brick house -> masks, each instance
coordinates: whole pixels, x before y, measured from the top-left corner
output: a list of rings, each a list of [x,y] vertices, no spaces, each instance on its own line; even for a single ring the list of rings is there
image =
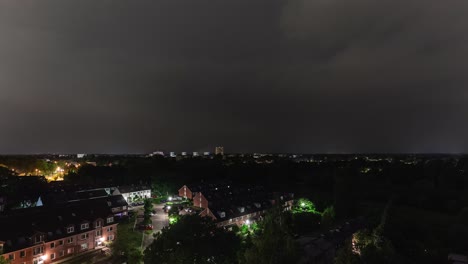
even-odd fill
[[[74,203],[69,203],[62,207],[44,207],[18,212],[0,218],[0,248],[2,256],[11,262],[11,264],[45,264],[63,261],[73,257],[78,254],[83,252],[101,247],[109,241],[114,240],[117,232],[117,223],[115,222],[114,215],[106,203],[87,200]]]
[[[178,190],[179,196],[187,199],[193,199],[193,193],[189,186],[185,185],[183,186]]]
[[[201,216],[209,217],[215,221],[219,227],[237,225],[239,226],[256,220],[262,218],[268,209],[277,204],[280,204],[284,210],[290,210],[294,200],[294,194],[290,193],[274,193],[265,191],[262,186],[239,186],[228,183],[226,184],[210,184],[206,186],[197,186],[197,192],[190,191],[194,206],[203,209],[200,213]],[[190,190],[185,184],[179,191],[179,196],[183,190],[185,195]],[[187,198],[191,197],[187,194]]]
[[[209,203],[207,199],[203,194],[202,192],[198,192],[193,198],[193,205],[197,207],[204,208],[208,208],[208,205]]]

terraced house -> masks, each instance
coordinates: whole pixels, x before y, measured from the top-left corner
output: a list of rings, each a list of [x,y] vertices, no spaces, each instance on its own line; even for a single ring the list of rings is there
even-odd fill
[[[210,217],[216,222],[219,227],[248,224],[262,218],[268,209],[277,204],[281,205],[286,210],[291,209],[293,202],[294,194],[290,193],[267,192],[262,186],[235,185],[230,183],[226,183],[206,184],[186,185],[179,189],[179,196],[193,200],[193,206],[202,209],[199,215]]]
[[[14,212],[0,217],[0,248],[2,256],[14,264],[41,264],[66,262],[76,256],[91,250],[98,249],[116,238],[117,224],[114,218],[114,214],[105,200],[84,200],[65,204],[58,207],[37,207]]]

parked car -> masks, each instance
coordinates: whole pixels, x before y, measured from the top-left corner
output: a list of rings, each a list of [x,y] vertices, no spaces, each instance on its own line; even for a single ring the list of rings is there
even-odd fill
[[[140,230],[153,230],[153,225],[151,224],[143,225],[145,224],[140,224],[139,227]]]

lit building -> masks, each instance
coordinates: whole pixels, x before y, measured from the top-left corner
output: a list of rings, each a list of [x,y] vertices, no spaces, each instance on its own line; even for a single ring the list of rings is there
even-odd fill
[[[18,214],[13,214],[6,218],[0,218],[0,254],[12,264],[45,264],[69,261],[87,251],[99,248],[115,239],[117,228],[113,213],[104,201],[99,202],[91,200],[87,200],[67,204],[59,207],[46,207],[26,209]]]
[[[162,151],[156,151],[152,153],[151,152],[150,156],[164,156],[164,152]]]
[[[266,212],[270,208],[275,204],[279,204],[283,206],[284,210],[291,210],[294,199],[294,194],[290,193],[275,193],[265,191],[263,187],[259,186],[239,186],[227,182],[218,184],[208,183],[203,183],[195,185],[184,185],[179,190],[179,196],[192,200],[194,207],[200,208],[200,215],[209,217],[216,222],[217,227],[235,226],[234,225],[240,226],[244,224],[249,224],[253,221],[262,217]]]
[[[225,147],[219,146],[215,148],[215,154],[218,155],[224,155],[224,148]]]
[[[112,194],[114,195],[118,195],[118,194],[122,195],[125,200],[129,203],[151,197],[151,188],[147,186],[141,185],[135,185],[137,186],[131,185],[133,186],[121,186],[116,188]]]

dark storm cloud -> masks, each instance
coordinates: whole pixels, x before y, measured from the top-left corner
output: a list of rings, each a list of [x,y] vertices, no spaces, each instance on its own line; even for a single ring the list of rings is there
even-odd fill
[[[468,148],[466,117],[467,113],[468,19],[465,15],[468,5],[465,1],[402,1],[287,0],[195,1],[190,0],[160,1],[7,1],[0,2],[0,118],[2,122],[0,152],[140,152],[161,149],[181,151],[210,149],[216,145],[224,145],[228,151],[307,152],[465,152]]]

